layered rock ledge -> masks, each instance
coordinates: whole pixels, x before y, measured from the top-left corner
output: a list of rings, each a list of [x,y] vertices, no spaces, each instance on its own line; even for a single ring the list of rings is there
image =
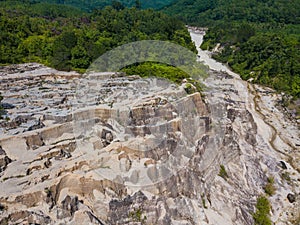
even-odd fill
[[[275,181],[276,193],[271,199],[273,221],[277,224],[291,224],[297,217],[299,210],[299,174],[295,160],[288,161],[290,156],[297,157],[291,146],[286,145],[278,139],[270,140],[272,130],[254,108],[259,106],[263,114],[271,105],[264,108],[261,102],[255,101],[240,82],[227,73],[211,71],[210,76],[205,82],[209,88],[205,91],[205,100],[199,93],[187,94],[184,89],[185,85],[176,85],[160,79],[151,78],[143,79],[137,76],[126,76],[120,73],[94,73],[82,75],[72,72],[61,72],[36,64],[27,64],[7,70],[2,68],[0,79],[4,97],[3,102],[14,106],[7,110],[7,115],[11,120],[1,120],[0,155],[0,224],[180,224],[253,224],[252,214],[255,210],[256,198],[263,193],[268,177],[273,176]],[[225,169],[228,176],[219,176],[221,164]],[[280,153],[272,144],[276,146],[285,146]],[[260,88],[249,89],[260,95]],[[284,140],[290,140],[287,134]]]

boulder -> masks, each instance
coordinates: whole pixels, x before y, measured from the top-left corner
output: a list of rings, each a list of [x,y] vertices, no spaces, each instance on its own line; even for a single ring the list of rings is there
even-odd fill
[[[288,199],[290,203],[294,203],[296,200],[296,196],[294,194],[290,193],[287,195],[287,199]]]
[[[284,161],[280,161],[280,167],[285,170],[287,169],[286,163]]]

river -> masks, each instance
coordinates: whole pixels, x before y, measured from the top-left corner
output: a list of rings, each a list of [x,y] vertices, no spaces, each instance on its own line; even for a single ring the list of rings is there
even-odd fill
[[[218,62],[210,57],[210,52],[206,51],[203,51],[200,47],[201,43],[202,44],[205,33],[201,32],[202,33],[197,32],[193,32],[193,30],[191,29],[189,29],[190,35],[193,42],[194,42],[198,52],[198,56],[200,56],[200,58],[198,58],[198,61],[202,61],[205,65],[208,65],[210,69],[218,71],[222,71],[226,72],[231,75],[235,77],[235,78],[239,78],[239,75],[231,71],[228,67],[223,64]]]

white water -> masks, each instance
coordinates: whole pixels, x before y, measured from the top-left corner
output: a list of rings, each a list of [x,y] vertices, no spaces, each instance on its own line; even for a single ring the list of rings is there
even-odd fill
[[[201,33],[196,33],[191,30],[189,30],[192,41],[194,42],[198,52],[198,56],[200,56],[200,58],[198,58],[198,61],[200,61],[204,63],[205,65],[209,66],[210,69],[218,71],[222,71],[226,72],[234,77],[239,79],[240,78],[239,75],[231,71],[228,67],[223,64],[216,61],[217,60],[212,59],[209,52],[207,51],[203,51],[200,47],[203,41],[203,38],[205,34]]]

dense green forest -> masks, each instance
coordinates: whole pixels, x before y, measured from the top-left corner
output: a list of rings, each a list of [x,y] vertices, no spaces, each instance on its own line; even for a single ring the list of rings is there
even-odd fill
[[[149,9],[147,8],[159,9],[167,5],[171,4],[174,0],[23,0],[22,3],[34,5],[38,5],[40,4],[50,6],[50,8],[60,6],[70,6],[79,10],[87,12],[91,12],[96,9],[102,9],[107,6],[112,6],[124,8],[125,7],[135,7],[141,9]],[[6,1],[8,0],[1,0],[0,3],[8,5],[20,5],[20,0],[10,1],[12,0]],[[43,9],[47,11],[47,8]]]
[[[31,62],[39,62],[61,70],[69,70],[74,69],[83,72],[94,60],[107,51],[123,44],[140,40],[167,40],[181,45],[191,50],[195,51],[189,35],[183,23],[160,12],[156,12],[150,9],[146,10],[140,10],[136,8],[129,8],[117,9],[112,6],[107,7],[101,10],[94,10],[93,13],[88,14],[80,12],[76,9],[68,6],[52,7],[52,14],[45,15],[44,7],[43,3],[27,5],[25,10],[23,3],[13,6],[16,8],[2,6],[0,9],[0,44],[0,64],[4,64]]]
[[[0,0],[0,6],[1,12],[6,13],[14,12],[17,16],[24,15],[26,15],[32,17],[42,17],[50,19],[52,19],[60,17],[79,17],[85,14],[85,13],[82,9],[67,5],[53,4],[45,2],[40,1],[22,0],[24,1],[18,0]]]
[[[296,97],[300,98],[300,0],[291,1],[281,0],[247,0],[243,1],[233,0],[178,0],[177,2],[163,9],[164,12],[176,16],[187,23],[198,26],[204,26],[210,28],[205,38],[201,49],[212,49],[217,43],[221,43],[221,51],[213,55],[220,61],[227,63],[235,71],[241,74],[243,79],[253,78],[254,82],[266,85],[281,91],[288,93]]]
[[[117,1],[113,0],[88,0],[84,1],[80,0],[42,0],[49,3],[56,3],[69,5],[77,7],[82,9],[86,11],[90,11],[97,8],[103,8],[104,6],[113,5],[118,5],[118,1],[119,2],[126,7],[135,7],[144,9],[151,8],[155,9],[159,9],[169,4],[175,0],[121,0]]]

